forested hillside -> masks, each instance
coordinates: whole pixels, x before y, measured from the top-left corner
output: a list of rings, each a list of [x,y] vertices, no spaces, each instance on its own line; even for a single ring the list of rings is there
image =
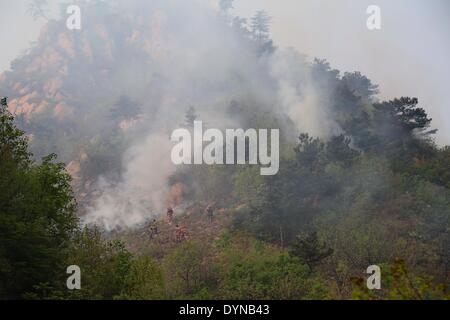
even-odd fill
[[[435,299],[448,299],[450,278],[450,147],[435,145],[433,122],[418,99],[409,96],[381,102],[378,86],[360,72],[337,71],[325,60],[308,58],[292,49],[279,49],[270,37],[270,16],[259,10],[249,21],[228,13],[233,1],[221,1],[221,12],[187,1],[132,1],[120,4],[100,1],[80,1],[85,16],[82,30],[74,32],[64,28],[65,19],[49,21],[35,44],[12,64],[12,70],[0,75],[0,93],[3,97],[0,116],[0,299]],[[214,165],[173,166],[170,162],[170,131],[179,127],[191,127],[194,120],[202,120],[209,128],[280,129],[280,170],[275,176],[261,176],[258,165]],[[66,267],[77,264],[82,270],[82,290],[69,291],[66,287]],[[366,268],[378,264],[382,270],[382,290],[366,289]],[[173,207],[173,221],[165,212]]]

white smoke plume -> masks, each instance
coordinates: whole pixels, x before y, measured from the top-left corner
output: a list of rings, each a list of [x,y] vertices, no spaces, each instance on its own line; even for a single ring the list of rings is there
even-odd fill
[[[146,131],[144,141],[133,143],[123,160],[123,175],[118,183],[108,182],[103,178],[97,183],[101,194],[90,207],[84,222],[101,224],[107,229],[136,226],[157,215],[161,215],[168,204],[167,200],[169,190],[168,179],[176,169],[170,162],[170,132],[181,126],[187,105],[194,105],[201,119],[210,127],[223,129],[240,127],[239,119],[234,118],[226,112],[231,99],[250,104],[263,112],[267,110],[289,116],[300,131],[323,137],[329,136],[334,128],[327,114],[327,96],[316,91],[307,72],[306,62],[294,61],[291,52],[279,52],[270,57],[256,56],[250,45],[223,20],[228,19],[209,7],[192,1],[171,1],[167,3],[158,2],[157,7],[149,6],[145,15],[138,15],[138,21],[151,26],[152,33],[149,38],[141,37],[142,31],[133,31],[130,42],[143,42],[143,49],[147,50],[157,63],[150,62],[149,67],[157,69],[165,84],[161,88],[162,96],[158,105],[154,106],[147,118],[152,124]],[[144,99],[153,99],[143,92]],[[292,69],[292,65],[300,65],[299,69]],[[122,81],[134,82],[126,77]],[[128,73],[132,78],[135,73]]]
[[[163,214],[166,206],[180,203],[170,203],[170,190],[168,179],[176,170],[170,159],[171,144],[170,137],[172,131],[185,125],[185,113],[189,106],[194,106],[199,118],[206,126],[221,129],[243,127],[255,113],[277,115],[289,140],[294,141],[298,132],[308,132],[312,135],[326,138],[340,130],[329,114],[330,100],[326,87],[317,87],[312,79],[308,62],[295,51],[272,48],[261,51],[260,42],[248,40],[249,30],[233,22],[233,17],[217,11],[207,4],[195,0],[80,1],[83,22],[81,31],[71,31],[66,28],[64,18],[49,21],[43,30],[37,45],[15,65],[11,74],[7,73],[0,81],[6,81],[18,97],[11,96],[10,108],[25,112],[28,120],[52,110],[58,117],[57,121],[49,120],[57,135],[75,137],[90,144],[100,136],[110,140],[109,135],[120,129],[126,133],[127,147],[121,159],[120,177],[102,174],[88,191],[91,195],[90,202],[84,205],[83,222],[99,224],[108,230],[135,227],[156,216]],[[128,107],[114,104],[120,96],[126,96],[140,106],[139,114],[121,119],[118,124],[106,119],[112,107]],[[85,159],[91,156],[82,149],[68,152],[56,150],[68,163],[75,157]],[[110,158],[99,158],[97,167],[106,166]],[[83,165],[72,164],[71,168],[77,171]],[[233,103],[238,106],[239,111],[229,109]],[[286,127],[286,118],[295,128]],[[93,145],[94,152],[102,147]]]
[[[124,164],[125,170],[121,181],[115,183],[99,178],[98,187],[101,193],[95,201],[83,221],[88,224],[93,223],[102,226],[108,230],[120,227],[131,227],[142,224],[149,218],[157,216],[163,209],[165,204],[161,201],[168,193],[167,180],[170,174],[174,172],[174,167],[170,159],[170,146],[168,137],[156,134],[150,134],[145,141],[131,147],[124,158]]]
[[[276,80],[278,84],[278,93],[277,91],[278,102],[282,112],[287,115],[295,123],[297,130],[308,133],[314,136],[325,138],[329,137],[340,132],[338,124],[334,122],[330,114],[330,90],[320,90],[315,87],[314,82],[311,78],[310,71],[304,57],[292,49],[282,51],[278,51],[274,56],[271,62],[272,71],[272,75]]]

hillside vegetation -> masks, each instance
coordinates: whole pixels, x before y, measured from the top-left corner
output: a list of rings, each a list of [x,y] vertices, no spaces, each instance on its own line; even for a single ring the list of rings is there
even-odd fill
[[[270,37],[270,17],[260,11],[249,21],[230,15],[225,0],[220,13],[185,1],[176,2],[131,0],[124,4],[108,4],[102,1],[80,1],[87,16],[79,34],[64,29],[64,20],[49,20],[37,43],[13,63],[12,70],[0,75],[0,94],[4,96],[0,111],[0,299],[449,299],[450,259],[450,147],[434,144],[434,128],[425,108],[415,97],[401,97],[387,101],[378,100],[378,87],[359,72],[341,72],[332,68],[326,60],[307,58],[294,50],[278,49]],[[280,171],[275,176],[261,176],[258,165],[198,165],[167,168],[170,131],[178,127],[190,127],[195,119],[202,120],[208,128],[280,128]],[[82,270],[82,290],[69,291],[66,287],[66,267],[77,264]],[[382,267],[382,289],[370,291],[366,288],[367,269],[371,264]],[[174,222],[169,223],[165,214],[168,206],[175,208]],[[186,230],[185,236],[177,240],[176,225]],[[211,222],[205,210],[208,205],[215,207]],[[57,163],[55,154],[66,164]]]

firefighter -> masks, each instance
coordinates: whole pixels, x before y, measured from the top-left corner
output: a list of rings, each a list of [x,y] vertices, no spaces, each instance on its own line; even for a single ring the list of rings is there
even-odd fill
[[[172,208],[173,207],[168,207],[167,210],[166,214],[167,216],[167,220],[170,225],[172,224],[173,220],[174,212]]]
[[[153,219],[153,220],[150,225],[149,229],[150,233],[150,240],[154,238],[158,233],[158,228],[156,219]]]
[[[209,220],[209,223],[212,223],[214,213],[214,209],[213,204],[210,204],[206,207],[205,212]]]
[[[182,228],[178,225],[176,225],[175,232],[175,234],[176,242],[179,243],[181,242],[182,234]]]
[[[187,239],[187,229],[184,227],[182,227],[181,232],[181,241],[183,241]]]
[[[181,243],[182,241],[186,240],[187,236],[187,232],[186,228],[182,227],[178,225],[176,225],[175,234],[177,243]]]

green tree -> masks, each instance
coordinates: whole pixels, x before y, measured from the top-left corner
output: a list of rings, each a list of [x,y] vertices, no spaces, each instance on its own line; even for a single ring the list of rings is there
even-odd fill
[[[323,167],[325,145],[319,138],[315,138],[311,137],[306,133],[302,133],[299,137],[299,141],[298,145],[294,149],[296,153],[296,159],[299,164],[300,165],[307,168],[316,169]]]
[[[280,250],[272,247],[261,242],[246,238],[236,237],[234,242],[223,248],[219,258],[220,281],[219,286],[219,298],[224,299],[295,299],[324,298],[326,295],[326,290],[320,282],[311,272],[306,265],[301,263],[299,259]]]
[[[164,258],[163,264],[164,276],[168,297],[173,298],[190,298],[195,297],[196,294],[207,288],[208,268],[206,261],[207,252],[205,246],[198,242],[194,241],[189,241],[183,243]]]
[[[418,98],[403,97],[401,98],[374,104],[375,111],[374,116],[374,125],[381,144],[378,148],[387,149],[388,153],[397,154],[410,157],[411,154],[418,153],[426,154],[424,146],[416,136],[426,137],[436,132],[436,130],[431,130],[427,131],[431,124],[432,119],[428,117],[426,111],[422,108],[418,107]],[[404,152],[398,153],[399,147]]]
[[[125,286],[120,297],[121,299],[138,300],[156,300],[165,298],[165,291],[162,270],[156,261],[148,257],[140,257],[132,262],[129,273],[125,280]]]
[[[317,232],[311,232],[304,235],[299,235],[294,242],[290,251],[292,255],[297,257],[308,266],[312,270],[323,260],[328,257],[333,253],[333,249],[327,246],[324,242],[320,241]]]
[[[326,154],[328,161],[332,162],[336,162],[341,164],[346,167],[351,166],[360,154],[358,151],[350,147],[351,142],[350,138],[343,135],[335,136],[330,138],[326,145]]]
[[[368,100],[374,96],[379,93],[378,85],[372,84],[371,80],[366,77],[359,72],[355,72],[351,73],[346,72],[342,78],[342,81],[353,94],[358,97],[361,97]]]
[[[76,265],[80,267],[82,274],[82,288],[79,293],[75,291],[76,297],[80,296],[84,299],[113,299],[120,296],[123,291],[127,288],[126,280],[129,274],[132,263],[132,256],[121,241],[116,240],[112,241],[105,241],[102,236],[100,230],[96,228],[85,228],[76,234],[72,242],[68,262],[69,265]]]
[[[13,116],[8,112],[6,98],[2,98],[0,109],[0,259],[0,298],[9,299],[23,298],[25,294],[34,292],[37,287],[42,286],[60,287],[65,284],[64,280],[69,242],[77,228],[78,222],[75,213],[76,205],[70,185],[70,176],[66,173],[64,164],[54,162],[56,155],[51,155],[44,157],[40,165],[34,162],[28,150],[27,140],[23,132],[17,129],[13,122]]]

